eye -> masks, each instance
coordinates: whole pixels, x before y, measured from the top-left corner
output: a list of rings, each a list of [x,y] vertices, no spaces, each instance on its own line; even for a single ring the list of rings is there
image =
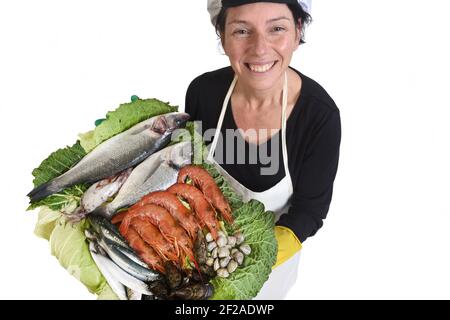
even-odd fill
[[[286,28],[280,26],[276,26],[272,28],[272,31],[275,32],[282,32],[286,30]]]
[[[240,36],[245,36],[249,34],[248,30],[244,29],[238,29],[234,31],[233,30],[233,35]]]

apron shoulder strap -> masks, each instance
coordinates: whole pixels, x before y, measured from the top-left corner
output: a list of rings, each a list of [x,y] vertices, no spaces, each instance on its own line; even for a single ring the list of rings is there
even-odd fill
[[[227,94],[223,103],[221,111],[218,122],[216,128],[216,130],[213,141],[210,148],[207,159],[208,161],[213,162],[214,153],[218,142],[219,136],[223,122],[227,106],[231,97],[233,91],[239,77],[235,74],[234,78],[228,90]]]

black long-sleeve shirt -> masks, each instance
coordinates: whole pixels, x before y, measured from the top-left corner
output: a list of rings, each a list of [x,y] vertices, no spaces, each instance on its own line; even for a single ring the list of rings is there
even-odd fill
[[[281,216],[277,224],[290,228],[302,242],[317,232],[327,215],[332,197],[333,183],[337,172],[341,134],[340,113],[335,103],[322,87],[313,80],[294,69],[302,79],[301,93],[287,121],[286,136],[288,159],[288,164],[294,190],[291,200],[291,206],[287,213]],[[221,69],[203,74],[192,81],[186,93],[185,111],[190,114],[192,121],[202,121],[202,133],[209,129],[216,128],[222,105],[229,87],[233,79],[234,73],[231,67]],[[227,138],[217,145],[215,156],[222,155],[224,163],[220,165],[232,176],[248,189],[258,192],[264,191],[272,187],[285,177],[281,148],[281,135],[278,133],[258,148],[265,147],[270,151],[272,143],[277,139],[280,158],[278,171],[273,175],[261,175],[261,167],[271,167],[259,158],[256,164],[250,164],[249,159],[249,144],[245,142],[246,150],[245,164],[236,164],[236,156],[232,159],[227,159],[226,146]],[[224,138],[226,129],[237,129],[231,109],[230,104],[225,115],[221,131]]]

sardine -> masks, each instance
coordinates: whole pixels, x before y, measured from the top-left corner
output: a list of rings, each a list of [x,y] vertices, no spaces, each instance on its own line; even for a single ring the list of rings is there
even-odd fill
[[[123,248],[107,239],[101,238],[99,242],[100,246],[104,249],[110,258],[122,269],[134,277],[142,281],[147,282],[151,282],[160,280],[164,277],[156,271],[146,268],[139,264],[135,262],[123,253]]]
[[[109,285],[114,293],[115,293],[120,300],[128,300],[126,289],[122,283],[116,278],[105,263],[104,258],[105,258],[100,252],[93,241],[89,243],[89,248],[92,258]]]
[[[89,221],[96,233],[110,240],[110,241],[130,250],[133,250],[129,246],[127,242],[120,233],[116,226],[109,221],[105,218],[97,215],[92,215],[89,217]]]
[[[114,278],[126,287],[143,294],[149,295],[153,294],[149,290],[148,286],[143,282],[133,277],[129,274],[124,271],[116,265],[113,261],[106,257],[102,255],[96,255],[96,263],[102,265],[111,273]]]
[[[129,288],[138,293],[148,295],[152,295],[152,293],[144,282],[133,277],[129,274],[124,271],[120,268],[111,260],[107,257],[101,254],[101,251],[95,250],[95,246],[92,241],[89,246],[91,253],[92,257],[102,273],[105,277],[112,288],[112,286],[110,282],[116,282],[117,281],[127,288]],[[119,286],[115,283],[114,283],[114,288]],[[121,296],[124,293],[120,291]]]
[[[107,205],[98,208],[95,212],[106,217],[111,217],[121,208],[132,205],[141,199],[145,195],[153,191],[164,190],[176,182],[178,174],[180,168],[191,163],[192,151],[191,142],[181,142],[174,145],[167,147],[151,156],[135,168],[116,196],[114,200]]]
[[[145,263],[130,249],[121,244],[102,236],[94,230],[90,229],[85,230],[86,238],[92,242],[98,243],[99,249],[103,251],[105,255],[108,255],[111,260],[127,273],[140,280],[146,282],[151,282],[163,279],[163,277],[159,272],[149,269]]]
[[[35,188],[28,194],[31,203],[42,199],[67,187],[82,183],[92,183],[114,175],[124,170],[137,165],[149,156],[164,147],[170,142],[172,133],[177,129],[183,127],[189,118],[189,114],[183,113],[173,112],[151,118],[141,122],[129,129],[107,140],[99,145],[82,159],[72,168],[63,174],[54,179]]]

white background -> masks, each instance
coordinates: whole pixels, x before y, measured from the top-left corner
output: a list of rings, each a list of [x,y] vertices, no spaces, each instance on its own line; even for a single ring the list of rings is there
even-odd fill
[[[288,297],[292,299],[413,299],[450,298],[450,160],[449,91],[448,0],[345,1],[315,0],[313,6],[314,23],[307,29],[307,43],[298,50],[291,65],[317,81],[328,91],[340,108],[343,128],[340,163],[329,215],[318,234],[304,243],[298,282]],[[185,90],[192,79],[201,73],[227,65],[229,60],[218,51],[218,43],[203,0],[141,1],[48,1],[15,1],[0,2],[0,67],[1,193],[1,219],[0,298],[51,299],[95,299],[80,283],[66,272],[50,254],[48,243],[32,235],[38,212],[24,212],[28,202],[25,196],[32,187],[31,171],[52,151],[75,141],[78,133],[92,129],[95,120],[136,94],[143,98],[154,97],[184,107]]]

